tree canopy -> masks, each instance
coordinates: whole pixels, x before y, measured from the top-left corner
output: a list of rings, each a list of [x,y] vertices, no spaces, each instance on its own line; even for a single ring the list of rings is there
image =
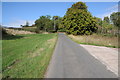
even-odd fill
[[[53,19],[52,19],[54,22],[54,30],[56,31],[60,28],[61,20],[62,18],[58,16],[53,16]]]
[[[108,17],[104,17],[104,21],[108,23],[110,23],[109,17],[107,16]]]
[[[53,31],[64,31],[69,34],[78,35],[84,35],[84,34],[88,35],[98,31],[98,30],[106,28],[104,29],[112,29],[114,27],[113,24],[116,26],[120,26],[120,12],[115,12],[110,15],[110,19],[108,16],[104,17],[103,21],[102,19],[97,17],[93,17],[91,13],[89,12],[85,3],[81,2],[78,2],[74,4],[69,8],[67,9],[66,13],[63,17],[55,16],[52,17],[48,15],[46,16],[40,16],[40,18],[35,21],[35,26],[37,26],[37,30],[48,31],[46,32]],[[113,23],[112,25],[111,22]]]
[[[35,21],[35,24],[39,30],[43,30],[46,31],[52,26],[52,22],[50,18],[52,18],[48,15],[46,16],[40,16],[40,18]]]
[[[56,32],[59,28],[61,21],[61,17],[57,16],[54,16],[52,17],[48,15],[46,16],[40,16],[40,18],[35,21],[35,25],[37,26],[37,30],[41,30],[49,32],[53,31],[51,32]]]
[[[95,21],[96,21],[97,25],[102,26],[102,19],[97,17],[94,17]]]
[[[110,15],[110,19],[113,23],[115,26],[120,27],[120,12],[115,12]]]
[[[63,25],[66,30],[67,33],[70,34],[78,35],[83,34],[91,34],[97,30],[97,28],[95,24],[96,24],[95,20],[92,16],[90,12],[88,12],[86,4],[82,2],[78,2],[74,4],[73,4],[71,8],[68,8],[68,9],[65,16],[63,17],[62,22]]]

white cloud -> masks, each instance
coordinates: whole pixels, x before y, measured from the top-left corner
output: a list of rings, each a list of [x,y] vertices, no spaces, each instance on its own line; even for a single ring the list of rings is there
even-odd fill
[[[30,22],[29,23],[29,25],[30,25],[34,24],[34,20],[21,20],[16,20],[16,21],[8,23],[9,24],[3,24],[3,26],[10,27],[22,27],[19,25],[25,25],[26,23],[26,21]]]
[[[110,15],[114,12],[118,12],[118,5],[119,4],[115,5],[109,8],[107,8],[105,13],[103,14],[97,15],[97,17],[102,18],[102,19],[107,16],[110,17]]]
[[[115,5],[111,7],[106,9],[106,11],[114,11],[118,10],[118,4]]]

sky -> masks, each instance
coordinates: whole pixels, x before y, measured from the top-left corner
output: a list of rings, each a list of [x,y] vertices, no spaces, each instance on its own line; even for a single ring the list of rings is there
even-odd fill
[[[34,24],[34,21],[40,17],[40,16],[44,15],[59,16],[63,17],[65,14],[68,8],[69,8],[76,2],[2,2],[2,24],[3,26],[14,27],[20,27],[20,25],[25,25],[25,24],[27,20],[30,24]],[[111,16],[109,15],[113,12],[117,12],[118,10],[118,3],[116,2],[85,2],[88,7],[88,11],[91,12],[92,15],[103,19],[105,15],[106,16]]]
[[[3,2],[76,2],[80,1],[89,2],[119,2],[119,0],[0,0]]]

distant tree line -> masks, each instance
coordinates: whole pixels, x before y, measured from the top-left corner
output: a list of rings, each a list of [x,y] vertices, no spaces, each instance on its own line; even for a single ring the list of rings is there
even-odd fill
[[[61,20],[62,18],[58,16],[54,16],[52,17],[49,15],[45,15],[47,16],[40,16],[40,18],[35,21],[35,26],[37,26],[37,31],[39,34],[39,31],[43,30],[41,31],[52,32],[57,32],[61,23]]]
[[[93,33],[99,32],[104,29],[105,30],[104,33],[107,29],[111,29],[115,27],[118,28],[120,27],[120,12],[115,12],[110,15],[110,19],[108,16],[104,17],[103,21],[101,18],[100,18],[92,16],[92,15],[88,10],[86,4],[82,2],[78,2],[74,4],[69,8],[68,9],[66,13],[63,17],[55,16],[51,17],[50,15],[42,16],[39,17],[35,22],[35,26],[37,26],[37,28],[36,32],[40,33],[38,32],[42,31],[51,32],[64,31],[69,34],[78,35],[85,35],[83,34],[89,35]]]
[[[110,19],[115,26],[120,28],[120,12],[115,12],[111,14]]]
[[[25,25],[19,25],[22,27],[29,27],[29,22],[27,20]]]
[[[118,34],[120,34],[119,30],[120,28],[120,22],[119,24],[120,20],[120,12],[113,12],[110,16],[109,18],[108,16],[104,17],[103,21],[101,18],[94,17],[96,20],[98,29],[97,32],[103,34],[109,34],[113,35],[118,36]]]

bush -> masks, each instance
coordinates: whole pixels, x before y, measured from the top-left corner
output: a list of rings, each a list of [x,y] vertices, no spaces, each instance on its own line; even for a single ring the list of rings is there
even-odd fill
[[[48,32],[53,33],[58,32],[55,30],[51,30]]]
[[[2,31],[2,36],[7,35],[8,35],[8,34],[5,29],[0,27],[0,31]]]
[[[58,32],[65,32],[67,31],[63,28],[64,29],[59,29]]]

